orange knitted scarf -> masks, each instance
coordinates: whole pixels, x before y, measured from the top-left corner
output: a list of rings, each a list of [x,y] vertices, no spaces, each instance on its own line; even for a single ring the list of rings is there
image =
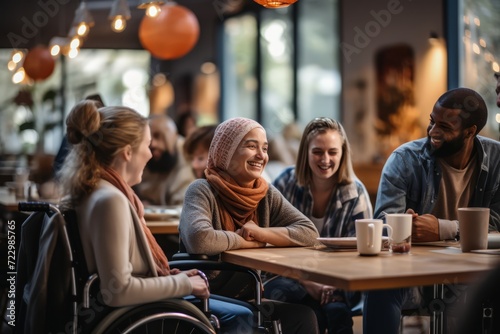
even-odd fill
[[[101,172],[101,178],[109,182],[123,193],[128,199],[134,208],[141,221],[141,225],[146,237],[156,265],[156,269],[159,276],[164,276],[169,275],[170,270],[167,258],[163,251],[157,242],[150,230],[147,226],[144,217],[144,206],[138,197],[131,188],[116,171],[111,168],[104,168]]]
[[[227,173],[216,168],[206,168],[205,173],[207,180],[216,191],[216,197],[219,207],[219,211],[221,219],[222,229],[230,231],[234,231],[252,219],[258,226],[257,208],[259,203],[266,194],[268,190],[268,183],[262,178],[256,179],[252,188],[247,188],[239,186]]]

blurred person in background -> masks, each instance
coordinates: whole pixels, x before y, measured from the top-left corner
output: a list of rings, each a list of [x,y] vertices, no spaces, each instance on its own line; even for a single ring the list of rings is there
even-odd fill
[[[196,178],[204,178],[204,170],[206,169],[208,160],[208,154],[209,148],[215,132],[217,125],[207,125],[198,128],[193,131],[186,139],[184,145],[184,153],[188,162],[190,163],[191,167]]]
[[[143,177],[142,182],[134,188],[140,198],[145,204],[170,206],[177,205],[182,205],[187,187],[195,178],[190,166],[185,159],[183,153],[184,138],[178,134],[177,128],[173,120],[169,117],[165,115],[155,115],[150,118],[149,123],[152,137],[150,147],[153,156],[146,166]]]

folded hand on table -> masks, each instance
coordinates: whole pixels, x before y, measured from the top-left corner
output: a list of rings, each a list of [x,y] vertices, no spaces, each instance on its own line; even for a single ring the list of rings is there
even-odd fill
[[[244,239],[248,241],[257,241],[261,243],[274,245],[278,247],[299,246],[299,245],[295,240],[291,239],[288,229],[285,227],[259,227],[256,223],[252,221],[248,221],[239,229],[234,231]]]
[[[236,230],[236,233],[246,240],[249,241],[259,240],[259,236],[261,228],[257,224],[252,221],[247,221],[240,229]]]
[[[243,238],[241,244],[241,248],[258,248],[265,247],[266,243],[259,240],[259,233],[261,229],[259,226],[252,221],[245,223],[241,228],[235,231],[239,235]]]

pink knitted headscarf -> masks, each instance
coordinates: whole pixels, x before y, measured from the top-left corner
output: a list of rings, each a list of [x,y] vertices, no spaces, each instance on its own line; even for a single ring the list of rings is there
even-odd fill
[[[216,130],[209,149],[208,158],[208,168],[212,168],[216,167],[224,171],[228,169],[230,161],[233,156],[236,149],[246,134],[255,128],[260,128],[266,130],[257,122],[248,118],[236,117],[225,121],[217,126]]]

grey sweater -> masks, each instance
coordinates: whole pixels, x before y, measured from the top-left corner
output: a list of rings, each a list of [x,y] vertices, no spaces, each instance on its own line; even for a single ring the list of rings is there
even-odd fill
[[[188,253],[197,254],[215,255],[227,250],[240,248],[241,237],[234,232],[222,230],[218,204],[216,200],[215,191],[205,179],[197,179],[187,189],[179,224],[180,237]],[[318,233],[313,223],[305,216],[287,201],[275,187],[269,184],[269,189],[266,195],[261,201],[257,209],[260,227],[286,227],[292,240],[301,246],[311,246],[317,244]]]

